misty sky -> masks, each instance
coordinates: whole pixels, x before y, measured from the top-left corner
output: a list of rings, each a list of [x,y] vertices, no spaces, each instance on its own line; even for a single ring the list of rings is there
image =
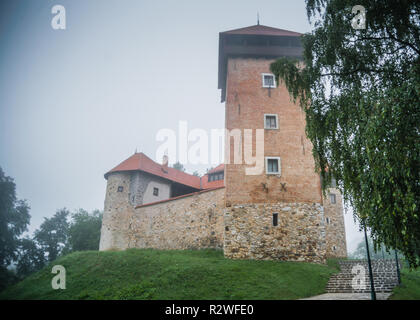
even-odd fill
[[[161,142],[155,141],[156,133],[163,128],[177,130],[179,121],[187,120],[189,129],[200,128],[209,131],[213,128],[224,128],[224,104],[220,103],[220,92],[217,88],[218,32],[256,24],[258,11],[261,24],[304,33],[311,30],[306,15],[304,1],[290,0],[257,1],[237,0],[187,1],[93,0],[1,0],[0,9],[0,165],[7,175],[15,179],[18,198],[27,200],[31,208],[31,232],[41,224],[44,217],[51,217],[58,208],[94,210],[103,208],[106,183],[103,174],[134,153],[135,148],[153,158]],[[66,8],[66,30],[53,30],[51,26],[51,8],[58,3]],[[362,238],[349,212],[345,217],[348,249],[352,250]],[[203,173],[208,166],[186,164],[187,172],[199,171]]]

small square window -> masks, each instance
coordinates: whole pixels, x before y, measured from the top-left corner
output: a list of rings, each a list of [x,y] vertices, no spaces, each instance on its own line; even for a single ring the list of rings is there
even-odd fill
[[[117,191],[118,192],[123,192],[123,186],[118,186]]]
[[[330,200],[331,204],[335,204],[336,202],[336,195],[334,194],[330,194]]]
[[[273,226],[278,226],[278,213],[273,213]]]
[[[274,174],[278,175],[281,174],[280,159],[280,157],[266,157],[266,174]]]
[[[276,87],[276,83],[275,78],[273,74],[265,73],[263,73],[262,76],[262,86],[265,88],[274,88]]]
[[[267,129],[278,129],[278,118],[276,114],[265,114],[264,117],[264,128]]]
[[[154,196],[158,196],[159,194],[159,189],[155,187],[153,189],[153,194]]]

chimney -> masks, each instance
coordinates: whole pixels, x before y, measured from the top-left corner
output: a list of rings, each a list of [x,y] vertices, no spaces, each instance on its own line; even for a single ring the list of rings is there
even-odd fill
[[[167,172],[168,166],[168,157],[169,156],[165,155],[164,154],[162,162],[163,169],[166,173]]]

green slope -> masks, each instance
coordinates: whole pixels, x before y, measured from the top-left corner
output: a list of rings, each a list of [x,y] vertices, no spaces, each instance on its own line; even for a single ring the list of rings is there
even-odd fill
[[[420,300],[420,268],[416,270],[403,269],[401,273],[401,278],[402,284],[394,289],[392,294],[390,298],[392,300]]]
[[[205,250],[167,251],[147,249],[130,249],[125,251],[110,251],[106,252],[88,251],[72,253],[59,259],[39,272],[32,275],[15,285],[0,293],[0,299],[295,299],[323,293],[326,284],[331,274],[338,271],[333,262],[329,266],[299,262],[259,261],[225,259],[221,250]],[[63,265],[66,269],[66,290],[52,290],[51,281],[55,275],[51,273],[52,266],[58,264]]]

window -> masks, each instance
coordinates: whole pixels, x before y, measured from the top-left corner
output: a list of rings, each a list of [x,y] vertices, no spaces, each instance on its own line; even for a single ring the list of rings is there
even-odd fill
[[[326,217],[326,223],[329,224],[330,224],[330,218]]]
[[[155,187],[153,189],[153,194],[154,196],[158,196],[159,194],[159,189]]]
[[[262,76],[262,87],[267,88],[274,88],[276,87],[276,83],[275,78],[273,74],[265,73],[263,73]]]
[[[209,174],[208,179],[209,182],[221,180],[225,179],[224,178],[224,172],[220,172],[222,173]]]
[[[336,195],[334,194],[330,194],[330,200],[331,204],[335,204],[336,202]]]
[[[265,114],[264,117],[264,128],[267,129],[278,129],[278,119],[277,114]]]
[[[333,251],[336,251],[336,246],[333,246]]]
[[[118,186],[117,191],[118,192],[123,192],[123,186]]]
[[[278,213],[273,213],[273,226],[278,226]]]
[[[279,175],[281,174],[280,157],[266,157],[266,174],[275,174]]]

